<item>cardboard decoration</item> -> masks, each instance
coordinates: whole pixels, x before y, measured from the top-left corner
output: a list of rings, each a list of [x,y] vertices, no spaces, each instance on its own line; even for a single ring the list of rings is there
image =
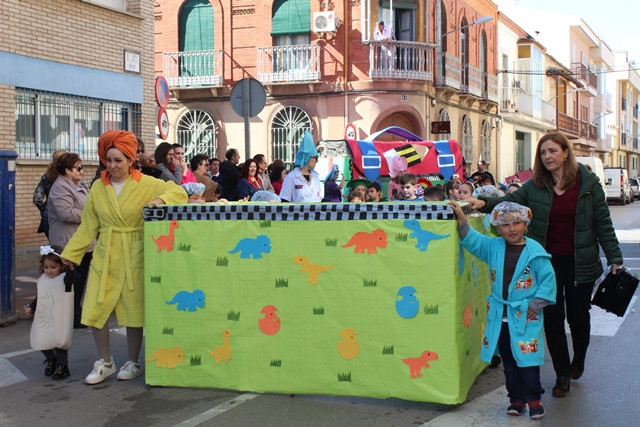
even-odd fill
[[[346,140],[351,153],[351,165],[353,177],[365,177],[373,182],[381,176],[389,176],[390,167],[394,158],[400,156],[405,157],[408,164],[407,172],[417,175],[442,175],[447,181],[455,174],[464,176],[464,166],[462,162],[462,153],[456,140],[428,141],[402,128],[393,126],[370,135],[363,140]],[[398,139],[394,141],[378,141],[378,137],[386,133],[393,135]]]
[[[66,349],[71,348],[73,332],[74,302],[74,291],[65,292],[64,273],[54,278],[50,278],[42,274],[37,283],[37,304],[30,333],[30,346],[35,350],[48,350],[56,348]]]
[[[145,283],[146,383],[161,386],[210,387],[261,392],[325,394],[413,400],[455,404],[463,402],[473,382],[486,365],[479,358],[489,287],[488,268],[459,247],[456,221],[445,203],[317,204],[245,204],[162,206],[145,209]],[[173,251],[162,250],[156,242],[160,236],[171,236]],[[469,218],[473,227],[483,232],[481,218]]]

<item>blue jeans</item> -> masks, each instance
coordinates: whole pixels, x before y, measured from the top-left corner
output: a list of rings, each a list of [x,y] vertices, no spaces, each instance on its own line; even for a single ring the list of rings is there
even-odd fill
[[[502,359],[508,395],[511,403],[521,402],[525,403],[541,399],[541,394],[545,392],[541,385],[540,378],[540,370],[539,366],[525,367],[518,367],[513,355],[510,343],[511,339],[508,324],[507,322],[503,322],[498,342],[498,348]]]

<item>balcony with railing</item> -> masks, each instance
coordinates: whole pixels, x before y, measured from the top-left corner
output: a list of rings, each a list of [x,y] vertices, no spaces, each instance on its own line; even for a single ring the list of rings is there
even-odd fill
[[[462,64],[462,76],[463,76],[460,89],[460,94],[467,94],[479,97],[483,96],[482,95],[482,80],[483,72],[479,68],[474,66],[470,64]]]
[[[558,112],[558,117],[557,126],[559,130],[569,133],[577,137],[580,133],[580,122],[579,120],[564,113]]]
[[[580,132],[579,136],[587,139],[593,141],[598,141],[598,131],[597,126],[585,121],[580,121]]]
[[[503,98],[502,96],[501,110],[507,113],[517,113],[529,116],[536,119],[551,123],[555,122],[555,114],[556,108],[554,104],[537,97],[521,88],[517,87],[502,88]]]
[[[320,45],[310,44],[308,45],[299,45],[279,46],[259,47],[257,51],[257,80],[263,83],[286,83],[315,82],[320,81],[321,76],[320,69]]]
[[[167,81],[170,87],[188,88],[191,87],[210,87],[221,86],[223,83],[223,64],[222,60],[223,56],[222,51],[216,50],[210,50],[206,51],[167,52],[163,54],[163,74]]]
[[[573,72],[576,76],[576,77],[584,82],[589,86],[597,91],[598,86],[597,81],[597,75],[590,70],[586,65],[580,62],[574,62],[572,65]]]
[[[437,74],[436,87],[449,87],[458,90],[461,88],[461,60],[458,58],[446,52],[440,52],[439,57]]]
[[[369,53],[370,63],[369,75],[371,79],[406,79],[433,82],[433,67],[432,62],[434,46],[419,42],[405,41],[369,41]]]
[[[482,73],[484,74],[482,98],[483,100],[487,100],[491,102],[497,103],[499,102],[498,81],[498,76],[487,73]]]

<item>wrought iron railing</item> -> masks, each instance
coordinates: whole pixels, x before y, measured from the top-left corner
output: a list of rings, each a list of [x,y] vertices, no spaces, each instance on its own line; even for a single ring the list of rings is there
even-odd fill
[[[440,52],[439,54],[440,60],[437,66],[438,68],[437,73],[436,86],[445,87],[449,87],[460,90],[461,86],[461,62],[459,58],[446,52]]]
[[[370,78],[408,79],[412,80],[433,81],[433,54],[434,46],[419,42],[405,41],[370,41],[369,48],[370,65],[369,72]]]
[[[320,68],[320,45],[299,45],[279,46],[259,47],[257,51],[257,67],[258,71],[257,78],[261,83],[267,83],[310,82],[319,81],[321,77]]]
[[[163,56],[163,72],[169,86],[174,87],[186,87],[221,86],[223,82],[223,55],[222,51],[216,50],[208,50],[204,51],[167,52]]]
[[[482,99],[497,103],[499,102],[498,84],[498,80],[497,76],[487,73],[483,73],[484,75]]]

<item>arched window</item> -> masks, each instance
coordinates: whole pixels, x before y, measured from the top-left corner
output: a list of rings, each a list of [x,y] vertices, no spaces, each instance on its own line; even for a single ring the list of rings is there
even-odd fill
[[[443,34],[447,33],[447,16],[445,4],[443,0],[440,3],[439,30],[438,39],[439,43],[437,43],[439,47],[438,63],[438,67],[437,67],[439,75],[438,76],[439,84],[443,85],[446,72],[446,68],[445,53],[447,50],[447,36]]]
[[[281,108],[274,116],[270,127],[271,139],[271,156],[270,160],[281,159],[289,166],[289,169],[293,169],[296,153],[305,131],[312,129],[310,116],[303,109],[293,106],[290,106]]]
[[[200,110],[192,110],[185,113],[179,120],[177,126],[177,130],[176,141],[184,147],[185,157],[189,159],[196,154],[207,154],[210,158],[216,156],[216,129],[214,121],[208,113]]]
[[[461,147],[463,156],[466,163],[471,163],[473,160],[473,134],[471,121],[468,115],[464,115],[462,119],[461,143]]]
[[[194,53],[181,55],[180,60],[180,76],[185,77],[195,77],[213,75],[214,24],[213,9],[208,0],[187,0],[182,7],[179,14],[179,52],[192,52]]]
[[[461,92],[465,93],[469,93],[469,75],[468,71],[469,57],[469,47],[470,39],[469,34],[468,23],[466,17],[463,17],[460,26],[462,29],[460,32],[460,49],[461,71]]]
[[[450,118],[448,112],[444,108],[440,110],[439,115],[439,121],[450,121]],[[447,133],[445,134],[438,134],[437,137],[438,140],[447,140],[451,139],[451,133]]]
[[[484,119],[482,123],[481,148],[481,157],[487,164],[491,163],[491,157],[492,153],[491,146],[491,135],[492,131],[490,122]]]

